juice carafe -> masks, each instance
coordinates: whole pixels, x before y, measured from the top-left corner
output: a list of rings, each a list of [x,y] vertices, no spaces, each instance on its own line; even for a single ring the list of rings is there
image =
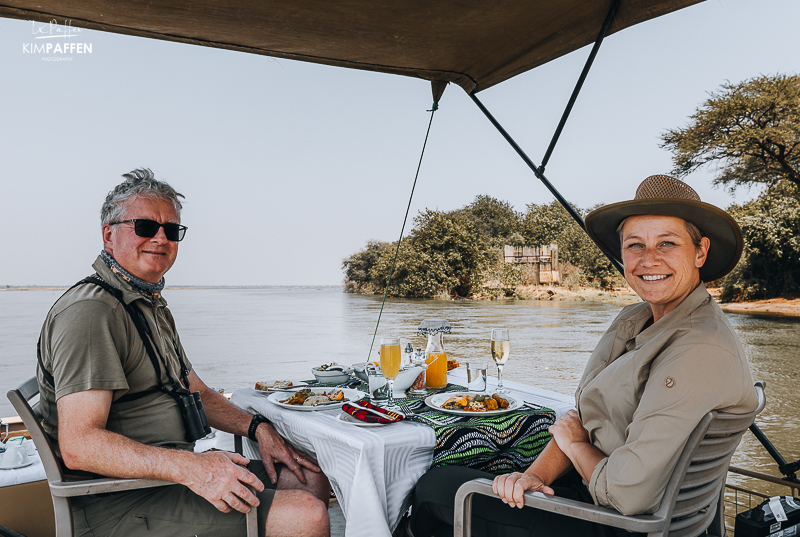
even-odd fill
[[[428,338],[426,350],[427,356],[426,362],[428,366],[426,373],[426,388],[441,388],[447,386],[447,358],[443,346],[443,335],[441,331],[436,333],[428,333]]]

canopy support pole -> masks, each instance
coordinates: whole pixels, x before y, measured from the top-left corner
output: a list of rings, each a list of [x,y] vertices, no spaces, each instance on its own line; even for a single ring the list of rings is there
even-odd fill
[[[581,73],[568,103],[565,109],[540,166],[539,171],[543,173],[572,109],[595,58],[598,51],[615,17],[619,4],[619,0],[614,0],[588,58]]]
[[[474,94],[469,95],[475,103],[533,172],[536,177],[543,183],[580,227],[585,231],[586,229],[583,219],[571,205],[558,191],[530,159],[522,149]],[[621,263],[614,259],[604,252],[603,252],[617,270],[624,275],[624,270]]]
[[[522,159],[535,175],[553,195],[585,233],[586,228],[583,219],[571,205],[550,182],[544,174],[544,168],[551,155],[579,93],[599,48],[612,23],[620,0],[614,0],[577,83],[548,148],[541,166],[537,167],[522,149],[477,97],[473,92],[468,95]],[[623,275],[624,269],[620,262],[603,252],[613,265]]]

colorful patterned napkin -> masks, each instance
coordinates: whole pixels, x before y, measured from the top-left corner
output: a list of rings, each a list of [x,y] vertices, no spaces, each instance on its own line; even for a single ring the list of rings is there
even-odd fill
[[[370,423],[380,423],[384,424],[395,423],[403,420],[404,416],[375,405],[364,399],[349,403],[345,403],[342,407],[343,410],[358,420]],[[385,415],[385,417],[380,416],[363,409],[368,408]]]

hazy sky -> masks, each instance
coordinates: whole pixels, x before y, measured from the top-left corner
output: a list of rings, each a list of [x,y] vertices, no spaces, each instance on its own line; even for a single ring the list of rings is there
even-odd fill
[[[101,248],[99,210],[106,193],[120,181],[120,175],[137,167],[148,167],[186,196],[182,222],[190,228],[167,282],[173,285],[277,285],[342,283],[341,261],[373,239],[397,240],[428,120],[430,84],[417,79],[329,67],[133,37],[85,31],[80,41],[92,43],[92,54],[71,54],[72,62],[42,61],[42,55],[23,52],[23,44],[33,42],[31,22],[0,20],[0,285],[69,285],[91,272],[90,265]],[[800,73],[798,46],[800,3],[795,0],[711,0],[628,29],[606,39],[546,172],[565,197],[582,207],[632,198],[636,185],[647,175],[670,171],[670,155],[658,147],[660,133],[685,124],[690,113],[726,80],[736,82],[762,74]],[[510,202],[521,212],[528,203],[548,203],[553,200],[460,88],[449,86],[435,118],[411,213],[427,208],[456,209],[484,193]],[[478,94],[486,105],[538,164],[588,52],[585,48]],[[752,197],[756,192],[740,191],[735,198],[710,186],[713,169],[688,178],[704,200],[723,206]]]

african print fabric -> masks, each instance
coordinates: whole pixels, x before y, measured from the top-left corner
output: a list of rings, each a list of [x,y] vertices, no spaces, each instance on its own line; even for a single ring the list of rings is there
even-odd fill
[[[435,430],[437,442],[434,451],[432,467],[454,465],[472,468],[498,475],[515,471],[524,472],[544,448],[551,438],[548,429],[555,422],[555,412],[549,408],[521,409],[500,415],[476,417],[458,416],[438,411],[429,407],[421,400],[408,405],[414,415],[406,415],[406,419],[427,424]]]
[[[103,249],[100,255],[102,259],[115,275],[121,279],[127,282],[136,290],[146,298],[152,302],[161,297],[161,293],[165,284],[165,279],[162,277],[158,283],[153,283],[147,282],[131,274],[120,265],[108,252]]]

